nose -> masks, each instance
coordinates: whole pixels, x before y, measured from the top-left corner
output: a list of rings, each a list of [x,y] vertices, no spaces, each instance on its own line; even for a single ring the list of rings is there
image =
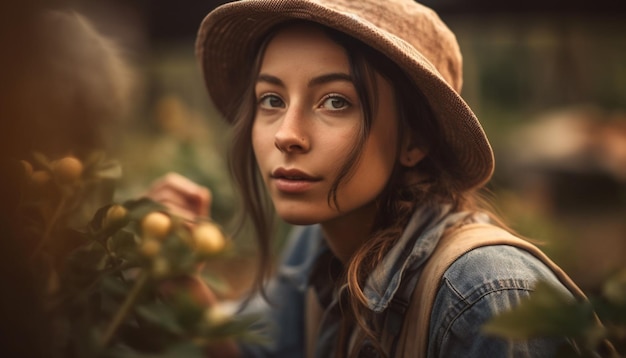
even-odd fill
[[[283,153],[302,153],[307,152],[310,148],[310,139],[307,131],[305,114],[300,109],[293,107],[287,109],[278,129],[275,134],[275,147]]]

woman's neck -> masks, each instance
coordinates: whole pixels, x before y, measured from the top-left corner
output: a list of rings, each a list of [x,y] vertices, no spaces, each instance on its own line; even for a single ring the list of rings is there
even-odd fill
[[[343,264],[347,264],[352,256],[370,236],[373,226],[376,214],[376,203],[371,203],[359,209],[334,219],[321,223],[321,226],[324,237],[330,249],[333,253]]]

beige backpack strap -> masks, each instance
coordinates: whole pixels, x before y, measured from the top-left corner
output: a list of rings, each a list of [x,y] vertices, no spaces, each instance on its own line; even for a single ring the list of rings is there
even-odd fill
[[[406,316],[412,318],[404,320],[403,327],[398,342],[398,355],[407,358],[426,357],[427,353],[431,310],[443,275],[450,265],[462,255],[478,247],[493,245],[510,245],[526,250],[547,265],[554,273],[559,280],[563,284],[576,296],[584,298],[584,294],[567,275],[567,274],[534,245],[513,235],[501,228],[487,224],[470,224],[462,227],[441,238],[441,239],[431,256],[425,265],[413,294]]]

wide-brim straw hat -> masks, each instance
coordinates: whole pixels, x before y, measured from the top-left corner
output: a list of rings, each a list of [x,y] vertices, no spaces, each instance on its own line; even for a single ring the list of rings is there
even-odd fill
[[[359,40],[387,56],[403,70],[423,93],[442,129],[445,140],[456,156],[458,168],[450,168],[460,188],[469,189],[481,186],[489,180],[494,170],[494,159],[490,144],[477,118],[460,95],[462,83],[462,59],[456,38],[435,12],[429,8],[410,0],[242,0],[222,5],[208,14],[199,28],[196,44],[196,53],[201,66],[210,97],[219,111],[230,121],[240,101],[244,88],[249,82],[250,70],[256,57],[255,51],[270,29],[278,24],[299,19],[321,24],[345,33]]]

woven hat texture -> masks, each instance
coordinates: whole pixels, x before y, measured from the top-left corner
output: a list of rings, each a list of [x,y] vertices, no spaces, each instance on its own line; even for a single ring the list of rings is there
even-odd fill
[[[268,31],[276,25],[287,21],[299,19],[318,23],[348,34],[384,54],[403,69],[425,96],[443,131],[444,137],[455,153],[459,167],[452,171],[459,174],[457,180],[461,188],[470,189],[481,185],[490,179],[494,169],[494,159],[490,144],[477,118],[460,95],[462,84],[462,59],[458,44],[454,35],[433,10],[412,0],[241,0],[222,5],[208,14],[200,26],[196,42],[196,52],[210,97],[219,111],[230,121],[247,81],[255,56],[254,52]]]

